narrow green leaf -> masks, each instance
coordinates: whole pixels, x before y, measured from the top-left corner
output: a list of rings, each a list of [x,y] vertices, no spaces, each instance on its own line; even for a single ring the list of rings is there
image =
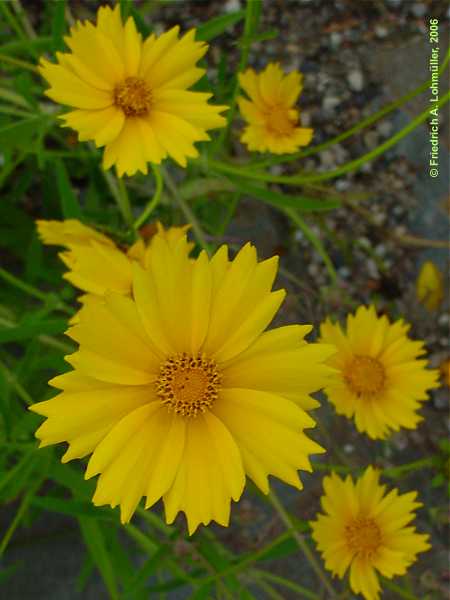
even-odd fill
[[[337,200],[331,199],[316,199],[299,196],[288,195],[270,190],[266,188],[253,185],[233,177],[231,179],[238,190],[245,194],[256,198],[264,202],[280,208],[295,208],[302,212],[310,212],[327,211],[339,207],[341,203]]]
[[[66,26],[65,20],[66,0],[57,0],[51,4],[52,13],[52,21],[51,25],[53,48],[54,51],[62,49],[64,45],[63,38],[63,34]]]
[[[73,190],[63,160],[57,160],[55,164],[57,183],[63,216],[67,219],[72,218],[80,219],[82,216],[82,212],[77,198]]]
[[[91,518],[82,517],[78,519],[82,535],[87,548],[90,555],[101,575],[112,599],[119,600],[119,593],[114,570],[107,547],[104,534],[100,524]]]
[[[0,343],[13,342],[24,340],[43,334],[49,335],[62,334],[67,328],[67,321],[63,319],[45,319],[38,322],[22,323],[10,327],[0,326]]]
[[[21,148],[30,143],[33,138],[38,132],[44,121],[47,120],[47,117],[38,116],[27,119],[25,119],[0,127],[0,147],[3,151],[9,148],[21,147]]]
[[[220,35],[230,27],[236,24],[244,18],[245,14],[244,10],[234,12],[216,17],[199,26],[197,30],[196,39],[203,41],[209,41]]]
[[[106,509],[96,507],[90,502],[58,498],[47,495],[45,496],[37,496],[32,499],[32,504],[45,510],[50,512],[54,512],[77,517],[90,517],[96,519],[109,520],[110,522],[113,518],[112,513]]]

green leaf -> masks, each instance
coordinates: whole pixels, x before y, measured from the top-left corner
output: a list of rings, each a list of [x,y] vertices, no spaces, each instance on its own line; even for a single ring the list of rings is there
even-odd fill
[[[65,219],[73,218],[81,219],[82,213],[78,200],[73,190],[63,160],[57,160],[55,166],[58,189],[61,203],[62,213]]]
[[[80,517],[78,519],[82,535],[87,548],[90,555],[101,575],[112,599],[119,600],[119,594],[114,570],[107,547],[104,534],[100,524],[91,518]]]
[[[49,335],[62,334],[67,328],[67,321],[63,319],[45,319],[38,322],[22,323],[9,327],[0,326],[0,343],[14,342],[31,338],[37,335],[45,334]]]
[[[48,120],[48,116],[37,116],[31,118],[25,119],[0,127],[0,147],[3,151],[8,148],[23,147],[30,144],[32,140],[37,134],[40,129]]]
[[[77,517],[90,517],[95,519],[110,520],[114,519],[113,515],[109,510],[96,507],[91,503],[92,502],[58,498],[47,495],[45,496],[37,496],[33,498],[32,503],[34,505],[50,512],[54,512]]]
[[[239,191],[249,196],[251,196],[271,205],[280,208],[295,208],[302,212],[309,212],[328,211],[340,206],[339,200],[325,199],[317,199],[300,196],[293,196],[270,190],[266,188],[253,185],[233,177],[230,177],[231,180]]]
[[[245,15],[244,9],[239,11],[219,16],[214,18],[199,26],[197,30],[196,39],[202,41],[209,41],[220,35],[230,27],[231,27],[243,19]]]
[[[52,18],[51,28],[52,34],[52,45],[54,51],[62,50],[64,46],[63,37],[64,30],[66,25],[65,20],[66,0],[58,0],[52,3],[51,2]]]

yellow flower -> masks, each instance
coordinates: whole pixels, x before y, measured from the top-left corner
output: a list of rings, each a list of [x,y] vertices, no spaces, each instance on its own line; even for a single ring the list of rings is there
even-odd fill
[[[338,376],[329,382],[325,390],[329,400],[333,403],[338,413],[350,418],[354,417],[357,429],[373,438],[384,438],[393,430],[397,430],[401,427],[414,429],[422,418],[416,412],[428,397],[427,390],[438,387],[436,370],[426,369],[427,360],[417,358],[425,353],[423,342],[410,340],[407,335],[410,326],[401,319],[391,324],[386,316],[378,317],[373,306],[368,307],[360,306],[354,315],[348,315],[346,332],[342,330],[339,324],[333,324],[328,318],[321,326],[321,341],[336,345],[337,353],[330,359],[329,364],[339,370]]]
[[[68,249],[58,255],[70,271],[62,276],[76,287],[91,295],[103,296],[108,290],[127,295],[131,294],[132,280],[132,266],[134,261],[145,265],[148,260],[148,250],[141,238],[125,251],[120,250],[111,239],[74,219],[63,221],[50,221],[40,220],[36,221],[39,236],[44,244],[64,246]],[[171,244],[175,244],[186,232],[187,226],[164,229],[161,224],[157,223],[157,229]],[[82,302],[86,301],[87,295],[81,297]]]
[[[150,241],[148,267],[133,264],[133,294],[129,297],[112,293],[105,295],[104,304],[83,307],[78,324],[68,331],[80,348],[67,359],[75,370],[51,380],[52,385],[63,391],[53,399],[35,404],[31,409],[47,418],[36,434],[42,446],[67,441],[70,445],[62,461],[91,455],[85,477],[100,475],[93,501],[95,505],[120,505],[122,522],[128,522],[143,495],[148,508],[163,497],[167,523],[172,523],[180,510],[186,514],[190,534],[201,524],[214,520],[223,525],[228,525],[231,499],[239,500],[247,474],[264,493],[269,493],[269,473],[300,489],[302,485],[296,470],[312,470],[308,455],[323,449],[305,435],[304,429],[316,425],[307,412],[319,404],[308,395],[322,387],[331,369],[323,363],[335,349],[327,345],[306,343],[304,338],[312,326],[291,325],[264,332],[284,299],[285,290],[271,291],[277,268],[277,256],[258,263],[255,248],[247,243],[231,262],[223,245],[210,260],[204,251],[195,260],[189,257],[190,247],[184,234],[174,243],[159,232]]]
[[[417,299],[430,311],[436,310],[442,302],[444,295],[442,274],[432,261],[426,261],[423,264],[416,282],[416,289]]]
[[[210,139],[206,130],[224,126],[226,120],[219,114],[227,108],[206,103],[212,94],[186,90],[202,77],[206,70],[196,67],[196,62],[208,51],[205,43],[195,41],[195,30],[191,30],[180,39],[178,26],[159,36],[152,35],[143,41],[131,16],[123,25],[118,3],[114,10],[105,5],[98,10],[96,26],[89,22],[76,22],[65,40],[71,52],[57,54],[57,65],[41,58],[40,71],[51,87],[46,93],[54,101],[76,108],[63,116],[66,125],[78,131],[80,141],[93,140],[98,147],[105,146],[103,165],[106,170],[115,164],[120,177],[124,174],[133,175],[137,170],[147,174],[147,162],[158,163],[168,156],[184,167],[187,158],[199,156],[193,143]]]
[[[312,535],[323,558],[326,568],[342,579],[350,566],[350,587],[356,593],[361,593],[366,600],[378,600],[380,596],[380,585],[378,580],[377,571],[390,580],[393,576],[405,574],[408,568],[416,559],[417,554],[429,550],[428,535],[417,533],[414,527],[408,526],[415,517],[414,511],[422,505],[415,501],[418,493],[412,492],[400,495],[396,488],[385,494],[386,486],[379,484],[379,473],[369,466],[363,475],[354,483],[350,475],[344,480],[334,473],[324,478],[323,484],[325,494],[320,501],[325,514],[319,514],[316,521],[310,523],[312,530]]]
[[[253,69],[248,69],[239,76],[240,85],[247,94],[250,100],[240,96],[238,102],[242,116],[248,123],[241,136],[241,141],[248,146],[249,151],[270,152],[275,154],[292,153],[297,151],[299,147],[309,144],[312,138],[313,130],[308,128],[301,128],[299,121],[299,111],[294,107],[302,88],[301,84],[302,76],[297,70],[285,76],[278,63],[270,63],[263,72],[257,75]]]

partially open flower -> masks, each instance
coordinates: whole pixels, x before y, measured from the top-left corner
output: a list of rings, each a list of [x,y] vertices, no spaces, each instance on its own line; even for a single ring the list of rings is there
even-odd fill
[[[415,510],[422,505],[415,501],[418,493],[412,492],[400,495],[396,488],[386,494],[386,486],[379,484],[379,473],[370,466],[355,483],[350,476],[344,480],[334,473],[324,478],[323,485],[325,493],[321,500],[322,507],[325,514],[319,514],[316,521],[311,522],[312,535],[323,558],[326,568],[341,579],[350,567],[350,587],[356,593],[361,593],[366,600],[379,600],[381,590],[377,572],[389,579],[397,575],[405,574],[409,566],[416,560],[417,554],[429,550],[428,535],[417,533],[414,527],[408,526],[415,517]]]
[[[338,413],[354,419],[357,429],[373,438],[385,438],[389,433],[402,427],[414,429],[422,418],[417,412],[422,402],[428,399],[428,390],[438,387],[438,371],[427,369],[427,360],[417,358],[425,353],[423,342],[411,340],[406,334],[410,326],[404,323],[401,319],[391,324],[386,316],[378,317],[374,307],[360,306],[354,315],[347,316],[347,327],[344,331],[339,324],[334,324],[328,319],[320,326],[321,341],[336,345],[337,352],[329,361],[330,365],[338,369],[339,373],[337,377],[330,381],[325,390],[326,394]]]
[[[243,97],[238,98],[239,107],[242,115],[248,124],[241,135],[241,140],[251,151],[268,152],[279,154],[296,152],[300,147],[309,144],[312,138],[313,129],[301,127],[299,112],[295,105],[302,89],[301,85],[302,75],[296,70],[285,76],[278,63],[270,63],[263,72],[257,75],[253,69],[248,69],[243,73],[239,75],[239,83],[250,99]]]
[[[112,10],[109,6],[99,7],[96,26],[88,22],[77,22],[65,39],[71,53],[57,53],[57,65],[41,58],[40,71],[52,87],[45,93],[55,101],[76,108],[63,116],[66,125],[76,130],[81,141],[93,140],[98,147],[105,146],[103,165],[106,170],[115,164],[119,177],[124,174],[133,175],[137,170],[147,174],[147,162],[158,163],[169,155],[184,168],[187,158],[199,156],[193,143],[210,139],[206,131],[224,126],[226,120],[220,115],[227,107],[209,105],[207,101],[213,94],[188,91],[190,87],[202,77],[206,70],[197,67],[196,63],[207,52],[207,44],[195,40],[195,30],[191,30],[180,39],[178,26],[157,37],[153,34],[143,41],[131,17],[123,24],[119,4]]]
[[[319,404],[308,395],[322,387],[332,370],[323,364],[335,348],[321,344],[309,344],[303,339],[312,327],[293,325],[265,331],[285,297],[284,290],[271,291],[277,268],[277,257],[258,263],[255,248],[248,244],[230,261],[227,246],[222,246],[210,260],[204,251],[195,260],[189,257],[190,246],[185,234],[172,241],[161,232],[151,238],[146,265],[133,264],[132,296],[107,293],[103,304],[83,307],[78,323],[68,333],[79,345],[79,350],[67,358],[75,370],[52,380],[51,384],[63,391],[53,399],[35,404],[31,409],[47,418],[36,433],[42,446],[67,441],[70,445],[62,461],[91,455],[85,477],[100,475],[93,501],[98,504],[120,505],[122,522],[129,521],[143,495],[148,508],[162,497],[169,524],[180,510],[186,513],[190,533],[213,519],[224,526],[228,524],[231,499],[238,500],[244,488],[246,474],[266,494],[269,490],[269,473],[300,489],[299,469],[312,471],[308,455],[324,451],[303,432],[316,424],[307,411]]]

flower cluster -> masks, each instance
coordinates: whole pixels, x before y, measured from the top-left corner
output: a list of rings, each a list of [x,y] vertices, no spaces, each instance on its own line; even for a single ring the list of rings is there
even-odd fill
[[[36,221],[41,242],[65,248],[59,255],[67,269],[64,278],[81,291],[81,308],[71,321],[67,334],[79,347],[67,360],[74,369],[49,381],[60,392],[53,398],[31,405],[31,410],[46,418],[35,434],[43,446],[65,442],[69,445],[61,461],[88,458],[85,478],[98,477],[93,503],[120,507],[121,523],[128,523],[143,497],[147,509],[162,499],[167,523],[172,523],[180,511],[185,513],[189,533],[213,520],[224,526],[229,524],[231,500],[239,501],[248,477],[266,495],[269,491],[269,475],[302,490],[298,471],[312,471],[311,456],[325,450],[305,432],[316,424],[309,411],[320,405],[310,394],[322,390],[338,414],[354,420],[357,430],[373,439],[384,439],[401,428],[414,429],[423,417],[418,412],[438,382],[438,371],[429,369],[423,342],[408,338],[409,325],[401,319],[392,322],[372,306],[359,306],[342,327],[328,318],[321,324],[318,342],[305,341],[313,326],[296,324],[268,329],[286,296],[283,289],[272,290],[277,273],[278,256],[259,261],[254,247],[248,242],[230,259],[228,246],[222,244],[211,257],[204,250],[194,256],[187,226],[165,228],[158,222],[151,238],[123,248],[106,235],[74,219],[63,221]],[[42,58],[39,71],[49,84],[48,97],[73,109],[61,117],[65,126],[77,130],[79,139],[104,148],[103,169],[115,166],[118,176],[147,173],[148,163],[157,164],[170,157],[183,168],[200,154],[196,144],[210,139],[208,131],[228,125],[223,114],[228,107],[208,103],[213,94],[190,90],[206,72],[196,64],[207,52],[207,44],[196,40],[195,29],[180,36],[180,27],[143,39],[131,17],[123,23],[119,6],[99,8],[96,23],[76,22],[65,40],[70,51],[56,54],[56,64]],[[312,536],[328,570],[341,579],[350,570],[350,587],[368,600],[378,600],[381,590],[377,572],[388,578],[402,574],[429,545],[427,535],[417,533],[411,523],[419,506],[415,492],[400,494],[379,484],[380,473],[370,465],[356,482],[333,473],[323,479],[322,513],[311,524]],[[302,75],[296,71],[285,75],[278,63],[271,63],[258,75],[251,67],[238,74],[237,81],[244,94],[236,98],[245,125],[240,138],[250,151],[291,154],[310,143],[314,130],[302,127],[297,102],[302,89]],[[432,263],[425,263],[417,282],[417,299],[432,311],[443,301],[442,277]],[[441,367],[444,380],[449,380],[449,362]]]

